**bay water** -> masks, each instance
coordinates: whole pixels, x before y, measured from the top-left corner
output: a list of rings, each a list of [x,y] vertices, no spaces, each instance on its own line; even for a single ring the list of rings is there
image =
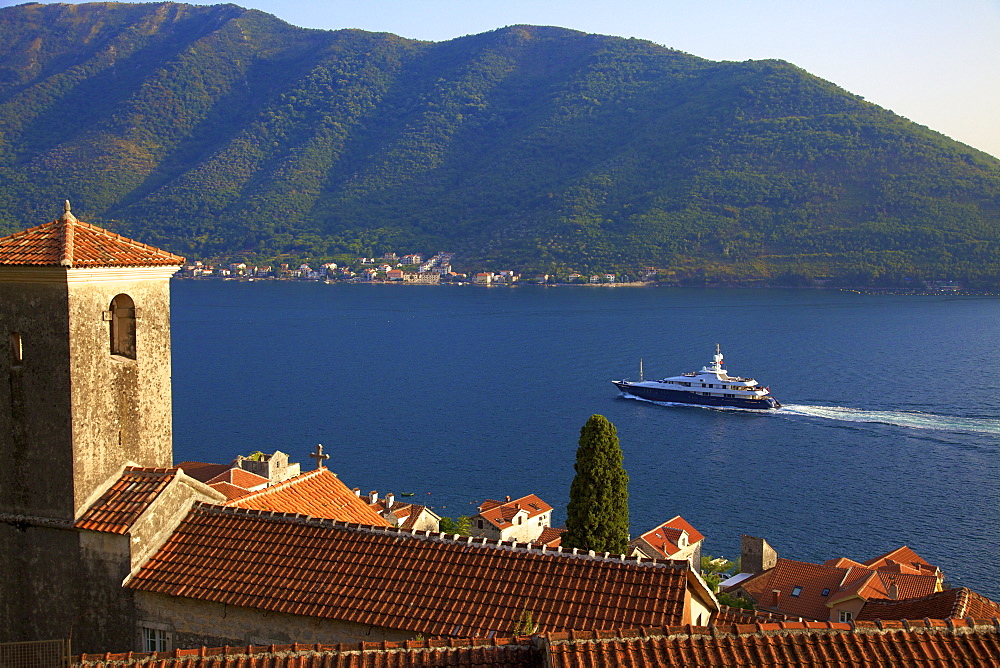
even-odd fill
[[[835,291],[566,287],[419,286],[189,280],[172,282],[174,459],[227,462],[239,454],[280,449],[308,470],[316,466],[308,456],[319,442],[332,457],[325,463],[350,487],[413,495],[402,499],[431,506],[440,516],[472,515],[484,499],[535,493],[555,507],[555,524],[563,522],[580,428],[593,413],[605,415],[617,427],[630,479],[630,511],[633,536],[679,514],[707,536],[702,553],[736,558],[742,533],[765,537],[783,557],[816,562],[843,556],[862,561],[905,544],[945,571],[948,581],[1000,600],[1000,298],[947,296],[877,296]],[[757,412],[660,405],[621,397],[611,379],[638,379],[640,358],[647,380],[693,371],[710,362],[718,342],[730,375],[755,376],[785,406],[777,411]]]

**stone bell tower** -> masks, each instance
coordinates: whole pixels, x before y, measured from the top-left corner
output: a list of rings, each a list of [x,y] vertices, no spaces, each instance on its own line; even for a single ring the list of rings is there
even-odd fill
[[[55,525],[74,521],[107,481],[127,463],[164,468],[172,465],[169,279],[184,259],[77,220],[67,203],[60,219],[0,239],[0,520]]]

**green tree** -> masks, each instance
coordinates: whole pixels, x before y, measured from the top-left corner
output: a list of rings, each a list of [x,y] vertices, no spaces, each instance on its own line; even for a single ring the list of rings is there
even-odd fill
[[[623,455],[614,425],[603,416],[594,414],[581,430],[575,466],[576,473],[570,489],[570,499],[567,508],[567,530],[562,537],[562,547],[626,554],[629,539],[628,476],[623,467]]]
[[[725,577],[739,572],[740,566],[740,559],[733,561],[728,560],[723,557],[715,558],[710,555],[703,555],[701,559],[701,570],[703,578],[708,582],[714,592],[718,592],[719,586]]]
[[[718,592],[716,597],[720,604],[729,606],[730,607],[752,610],[755,608],[753,602],[747,599],[732,595],[725,592]]]
[[[465,536],[468,535],[471,528],[471,517],[462,515],[454,519],[446,516],[441,517],[439,524],[439,530],[447,534],[457,534]]]

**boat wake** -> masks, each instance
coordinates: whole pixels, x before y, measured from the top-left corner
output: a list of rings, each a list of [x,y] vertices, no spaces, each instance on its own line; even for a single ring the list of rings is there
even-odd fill
[[[777,413],[784,415],[796,415],[856,423],[877,423],[913,429],[920,429],[952,432],[1000,435],[1000,419],[956,417],[919,412],[897,411],[872,411],[832,406],[784,405]]]

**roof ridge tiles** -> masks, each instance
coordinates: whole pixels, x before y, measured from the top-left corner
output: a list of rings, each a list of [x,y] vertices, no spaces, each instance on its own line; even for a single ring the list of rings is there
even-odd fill
[[[72,660],[74,666],[104,666],[152,664],[154,660],[203,658],[212,657],[218,660],[244,660],[256,662],[268,659],[303,658],[321,657],[332,653],[347,657],[376,654],[452,652],[473,648],[494,648],[502,650],[522,650],[535,648],[531,638],[431,638],[420,640],[382,641],[362,641],[354,643],[314,644],[293,643],[288,645],[259,645],[209,647],[205,646],[191,649],[176,649],[163,652],[141,653],[136,652],[91,654],[83,653]]]
[[[978,632],[1000,633],[1000,619],[994,618],[988,620],[960,619],[932,620],[926,618],[922,620],[902,620],[898,627],[865,621],[850,623],[827,621],[793,622],[760,622],[749,624],[730,624],[703,626],[688,625],[676,626],[624,628],[609,630],[573,630],[558,632],[544,632],[539,635],[553,644],[584,641],[597,642],[613,642],[641,638],[651,639],[685,637],[694,638],[715,638],[758,636],[764,637],[775,636],[829,634],[880,635],[903,632],[922,634],[962,635]]]
[[[161,475],[166,474],[175,474],[182,469],[178,467],[154,467],[132,466],[126,466],[123,471],[123,474],[127,473],[148,474],[157,474]]]
[[[319,468],[287,479],[259,490],[253,492],[249,495],[240,499],[243,501],[281,491],[295,483],[299,483],[317,476],[322,471],[328,470],[324,468]],[[266,479],[264,477],[249,471],[245,472]],[[238,470],[245,471],[244,469],[236,469]]]
[[[581,551],[576,548],[550,547],[544,548],[529,542],[503,541],[483,537],[481,542],[477,544],[468,542],[467,537],[455,534],[408,529],[398,526],[381,526],[312,517],[296,513],[288,513],[277,511],[263,511],[198,502],[191,511],[219,515],[243,515],[258,516],[267,520],[296,523],[319,527],[347,529],[376,534],[404,535],[417,539],[461,545],[467,545],[548,556],[571,557],[593,560],[615,562],[626,565],[667,568],[682,570],[690,568],[685,560],[649,559],[622,554],[614,555],[606,552],[598,554],[593,551]],[[245,496],[237,501],[243,501]]]

